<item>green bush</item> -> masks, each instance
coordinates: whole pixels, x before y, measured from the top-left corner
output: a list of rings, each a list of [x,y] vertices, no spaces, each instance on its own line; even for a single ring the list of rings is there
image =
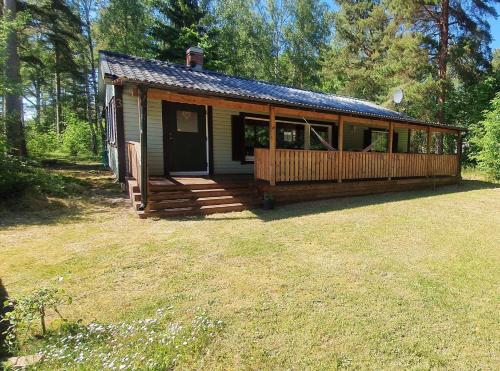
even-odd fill
[[[473,130],[473,135],[471,142],[478,147],[478,153],[473,157],[477,160],[479,169],[483,170],[495,179],[500,180],[500,93],[497,93],[496,98],[492,101],[490,110],[485,112],[484,120],[477,125]]]
[[[47,328],[46,317],[52,312],[64,320],[60,312],[58,307],[62,305],[71,303],[71,297],[65,294],[63,290],[56,288],[42,288],[36,290],[25,296],[18,299],[9,299],[4,302],[4,306],[10,308],[2,321],[8,322],[8,329],[6,333],[5,339],[8,348],[12,351],[17,350],[26,340],[35,335],[37,331],[41,331],[42,336],[47,335]]]
[[[61,140],[57,137],[56,133],[52,131],[48,132],[41,132],[32,127],[28,126],[28,129],[26,133],[26,137],[28,152],[31,157],[43,157],[55,152],[61,148]]]
[[[62,135],[62,148],[65,153],[71,156],[90,156],[91,152],[92,134],[88,123],[78,119],[73,115],[69,115],[67,118],[67,125]]]
[[[6,150],[5,141],[0,136],[0,199],[5,199],[13,197],[28,191],[38,194],[56,196],[61,196],[69,194],[81,194],[85,187],[85,182],[72,177],[56,174],[38,166],[38,164],[32,161],[22,160],[14,156],[8,155]]]

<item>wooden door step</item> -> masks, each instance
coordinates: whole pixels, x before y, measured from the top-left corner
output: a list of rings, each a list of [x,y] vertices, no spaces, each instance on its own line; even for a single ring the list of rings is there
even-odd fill
[[[232,189],[247,188],[251,185],[247,182],[225,182],[219,183],[197,184],[184,184],[186,185],[178,184],[164,184],[160,182],[149,181],[148,186],[150,192],[157,192],[180,191],[200,190],[207,189],[218,189],[222,188],[227,189]]]
[[[217,213],[221,213],[241,211],[246,210],[247,206],[241,203],[230,203],[232,204],[216,205],[210,205],[198,207],[189,207],[179,208],[165,209],[154,211],[139,212],[139,216],[143,218],[156,217],[182,216],[197,215],[207,215]]]
[[[255,205],[258,201],[257,197],[240,197],[231,195],[229,196],[201,197],[194,199],[186,198],[169,200],[153,201],[149,201],[148,208],[151,210],[157,210],[184,207],[209,206],[210,205],[221,205],[239,203],[246,205]]]
[[[193,199],[206,197],[229,196],[239,196],[243,195],[256,194],[257,191],[252,189],[247,188],[235,189],[229,190],[221,188],[215,188],[213,189],[203,189],[186,191],[160,192],[153,192],[148,195],[148,200],[151,201],[167,200],[188,198],[189,199]]]

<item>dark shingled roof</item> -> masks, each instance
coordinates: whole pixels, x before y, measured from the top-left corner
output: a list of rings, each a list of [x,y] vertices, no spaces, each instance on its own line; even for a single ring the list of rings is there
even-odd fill
[[[143,83],[160,87],[188,92],[230,97],[240,99],[265,102],[305,108],[357,115],[438,126],[438,125],[425,122],[418,120],[368,101],[318,92],[308,91],[261,81],[236,77],[205,70],[195,70],[190,67],[161,61],[153,60],[106,51],[100,51],[100,67],[102,77],[111,79],[120,78],[138,83]]]

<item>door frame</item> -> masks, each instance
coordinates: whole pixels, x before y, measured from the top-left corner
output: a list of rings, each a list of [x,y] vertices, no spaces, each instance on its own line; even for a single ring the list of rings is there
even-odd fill
[[[212,147],[211,138],[213,129],[211,124],[212,118],[210,117],[212,113],[211,107],[204,105],[188,104],[191,106],[198,106],[204,108],[205,118],[205,129],[206,161],[207,165],[205,170],[201,171],[175,171],[173,172],[169,171],[168,152],[166,149],[168,145],[167,134],[167,123],[168,115],[166,105],[170,105],[175,108],[188,105],[186,104],[162,100],[162,111],[163,151],[164,172],[164,176],[203,176],[210,175],[212,167],[211,161]]]

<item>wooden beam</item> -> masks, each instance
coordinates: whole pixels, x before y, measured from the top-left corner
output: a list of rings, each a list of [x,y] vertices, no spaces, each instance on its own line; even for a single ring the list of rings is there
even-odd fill
[[[148,92],[148,98],[151,99],[163,100],[180,103],[200,105],[206,105],[241,111],[250,111],[268,113],[268,105],[264,104],[243,102],[231,100],[223,98],[182,94],[164,90],[154,89],[150,89]]]
[[[392,159],[393,141],[394,123],[390,121],[389,125],[389,129],[388,152],[388,169],[387,173],[388,175],[388,179],[391,180],[392,176]]]
[[[458,133],[457,142],[457,176],[460,180],[461,178],[461,169],[462,141],[462,133],[460,132]]]
[[[344,116],[341,115],[339,119],[338,141],[338,147],[339,152],[337,168],[338,172],[338,182],[341,183],[342,181],[343,155],[344,123]]]
[[[405,129],[418,130],[423,131],[427,131],[427,128],[430,126],[424,125],[411,124],[401,123],[395,123],[397,122],[393,123],[394,127],[394,128]]]
[[[281,107],[276,107],[275,110],[277,116],[292,116],[303,117],[311,119],[326,120],[338,122],[339,120],[339,115],[337,114],[327,113],[297,109]]]
[[[275,107],[271,105],[269,107],[269,171],[270,183],[272,186],[276,185],[276,173],[275,169],[276,155],[276,128]]]
[[[446,128],[434,127],[430,127],[430,130],[433,132],[438,132],[445,133],[456,134],[461,132],[458,130]]]
[[[366,118],[364,118],[345,116],[341,116],[344,117],[344,122],[350,124],[369,126],[379,126],[387,128],[389,127],[389,121]]]
[[[140,187],[141,195],[141,204],[138,210],[144,210],[147,208],[148,186],[148,158],[147,151],[148,153],[147,136],[147,93],[148,87],[140,85],[139,88],[138,107],[139,115],[140,139],[141,149],[141,183]]]

